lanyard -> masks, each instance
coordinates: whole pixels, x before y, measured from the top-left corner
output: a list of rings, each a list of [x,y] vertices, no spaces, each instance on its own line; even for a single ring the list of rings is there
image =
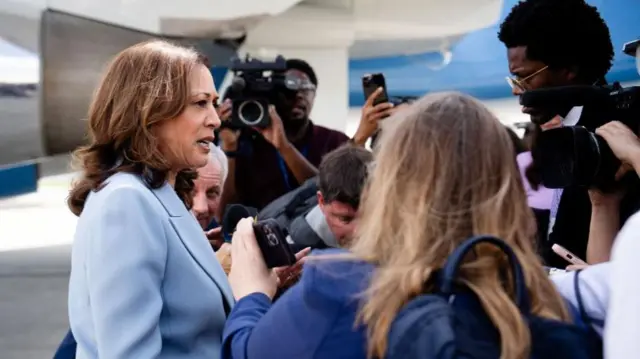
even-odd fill
[[[292,189],[291,185],[289,181],[288,169],[286,164],[283,158],[280,154],[281,153],[277,153],[277,154],[279,165],[280,170],[283,177],[284,182],[287,192],[291,191]],[[308,146],[306,146],[302,149],[301,153],[303,157],[307,158],[308,152]]]

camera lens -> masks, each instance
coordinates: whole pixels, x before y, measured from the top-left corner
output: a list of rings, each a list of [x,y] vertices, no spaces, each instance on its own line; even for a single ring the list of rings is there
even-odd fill
[[[536,140],[535,157],[540,165],[540,174],[544,185],[548,188],[564,188],[574,183],[575,163],[574,141],[575,141],[573,128],[569,127],[564,127],[545,131],[541,133]]]
[[[536,142],[536,157],[540,160],[542,181],[547,188],[565,188],[571,186],[597,187],[601,189],[606,186],[614,179],[614,175],[620,163],[612,152],[604,139],[585,128],[580,126],[571,126],[544,131],[539,136]]]
[[[254,100],[250,100],[242,102],[238,108],[238,117],[245,125],[250,126],[255,126],[259,124],[263,119],[265,115],[265,109],[258,101]]]

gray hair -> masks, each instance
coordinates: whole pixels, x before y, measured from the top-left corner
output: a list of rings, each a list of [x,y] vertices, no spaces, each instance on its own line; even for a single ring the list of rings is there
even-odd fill
[[[224,185],[228,174],[228,163],[226,155],[221,148],[213,144],[209,147],[211,148],[210,155],[210,160],[216,161],[220,164],[221,172],[221,184]]]

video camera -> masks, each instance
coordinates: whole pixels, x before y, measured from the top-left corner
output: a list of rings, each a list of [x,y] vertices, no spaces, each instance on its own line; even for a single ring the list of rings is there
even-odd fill
[[[296,77],[287,75],[287,65],[284,56],[278,55],[273,62],[267,62],[255,59],[248,55],[244,59],[236,58],[231,60],[230,70],[235,74],[229,89],[228,97],[232,102],[232,118],[225,125],[232,128],[254,127],[265,128],[269,126],[271,122],[268,109],[269,105],[275,105],[277,109],[285,106],[285,102],[293,103],[297,91],[306,89],[310,84],[305,83]]]
[[[640,132],[640,86],[622,88],[617,82],[610,86],[569,86],[525,91],[520,98],[520,104],[526,107],[540,109],[547,113],[558,113],[562,110],[577,106],[587,106],[597,114],[596,119],[580,120],[576,126],[557,128],[541,132],[537,138],[533,151],[533,157],[538,164],[543,185],[548,188],[563,188],[576,186],[606,190],[612,187],[615,182],[615,175],[621,164],[604,139],[594,133],[597,128],[611,121],[618,121],[629,127],[637,136]],[[624,52],[638,57],[640,53],[638,40],[624,45]]]

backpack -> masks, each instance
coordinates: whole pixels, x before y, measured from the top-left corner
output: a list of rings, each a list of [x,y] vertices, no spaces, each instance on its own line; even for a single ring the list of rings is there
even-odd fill
[[[466,241],[449,256],[440,274],[436,293],[421,295],[413,299],[399,312],[390,329],[386,359],[495,359],[500,357],[501,350],[499,333],[485,312],[479,300],[473,292],[456,282],[457,271],[467,253],[480,243],[489,243],[501,249],[508,257],[514,282],[516,304],[529,326],[531,334],[531,347],[530,358],[539,359],[588,359],[603,358],[601,343],[593,342],[592,328],[580,321],[575,308],[570,307],[570,311],[578,320],[573,323],[566,323],[535,316],[530,311],[530,301],[525,284],[522,268],[513,251],[504,241],[491,236],[477,236]]]
[[[318,186],[317,185],[317,177],[313,177],[304,182],[301,186],[275,199],[262,209],[258,214],[257,220],[275,219],[282,228],[288,228],[292,220],[306,213],[312,208],[318,204],[317,197]]]

